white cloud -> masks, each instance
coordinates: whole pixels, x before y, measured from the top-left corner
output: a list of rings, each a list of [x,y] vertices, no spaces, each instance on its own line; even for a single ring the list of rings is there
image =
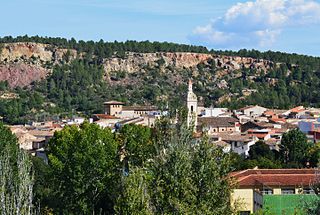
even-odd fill
[[[227,10],[223,16],[216,19],[204,26],[199,26],[195,28],[189,39],[194,43],[200,43],[211,47],[220,48],[236,48],[250,46],[254,46],[267,47],[276,42],[278,36],[288,27],[298,27],[308,25],[320,24],[320,3],[313,0],[257,0],[243,3],[238,3]]]

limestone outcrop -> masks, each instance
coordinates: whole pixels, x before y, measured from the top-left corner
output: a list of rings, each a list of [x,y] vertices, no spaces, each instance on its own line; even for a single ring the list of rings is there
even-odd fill
[[[114,56],[103,60],[103,64],[107,78],[109,73],[124,72],[128,73],[143,72],[150,68],[159,67],[163,71],[169,69],[177,73],[184,69],[188,69],[197,74],[201,67],[208,67],[214,65],[217,70],[217,78],[223,78],[226,75],[232,75],[233,71],[245,68],[249,68],[253,69],[266,71],[271,68],[274,64],[270,61],[259,59],[231,56],[221,56],[212,54],[177,52],[139,53],[128,52],[124,58]],[[0,44],[0,81],[6,80],[12,88],[18,86],[22,87],[30,85],[33,81],[38,81],[46,77],[52,70],[52,66],[60,63],[64,60],[67,53],[70,60],[75,59],[77,55],[81,56],[83,54],[78,54],[76,50],[59,48],[51,45],[27,42],[23,43],[18,43]],[[220,73],[222,77],[218,77]]]
[[[127,53],[127,56],[124,58],[120,58],[116,57],[105,59],[104,64],[105,72],[125,71],[129,73],[140,71],[147,67],[162,66],[168,67],[169,66],[174,68],[178,70],[186,68],[197,69],[198,64],[208,64],[210,60],[215,62],[216,67],[221,69],[230,70],[238,70],[242,68],[253,68],[259,70],[266,70],[273,66],[273,62],[266,60],[257,59],[241,57],[226,56],[222,56],[210,54],[194,53],[176,52],[178,53],[167,53],[162,52],[156,53],[132,53]]]
[[[63,59],[64,55],[67,53],[68,49],[61,49],[45,44],[31,43],[27,42],[25,43],[16,43],[2,44],[0,52],[0,81],[7,81],[11,87],[15,87],[19,86],[22,87],[30,85],[33,81],[38,81],[46,77],[51,71],[51,67],[47,65],[53,65],[59,63],[59,61]],[[75,58],[77,54],[75,50],[69,50],[70,58]]]

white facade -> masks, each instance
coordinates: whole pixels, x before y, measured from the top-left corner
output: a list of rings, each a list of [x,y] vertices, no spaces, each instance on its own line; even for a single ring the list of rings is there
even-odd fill
[[[223,114],[224,114],[229,110],[226,108],[205,108],[201,113],[202,117],[217,117]]]
[[[249,156],[250,145],[251,146],[255,144],[257,140],[253,140],[249,142],[237,141],[235,141],[231,142],[231,150],[236,153],[240,155],[245,155],[246,157]]]
[[[261,116],[266,110],[267,112],[267,109],[263,107],[259,106],[256,105],[256,106],[245,108],[243,110],[243,114],[245,114],[247,116]]]
[[[190,123],[194,123],[195,126],[193,127],[195,128],[197,124],[197,116],[198,110],[197,112],[198,105],[197,107],[198,102],[197,101],[197,97],[193,91],[192,86],[192,82],[193,81],[189,80],[188,90],[187,99],[187,106],[188,110],[187,123],[189,127],[192,124]]]

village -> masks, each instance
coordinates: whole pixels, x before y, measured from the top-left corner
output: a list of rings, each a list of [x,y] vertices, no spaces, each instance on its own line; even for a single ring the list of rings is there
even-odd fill
[[[256,105],[249,106],[236,110],[231,110],[224,108],[204,107],[199,101],[192,87],[191,79],[188,84],[188,90],[185,103],[188,111],[187,119],[187,123],[193,132],[195,138],[199,138],[206,134],[209,138],[209,143],[222,148],[225,153],[232,152],[236,153],[245,158],[249,156],[250,147],[261,141],[267,144],[271,150],[279,151],[279,148],[283,134],[293,129],[298,129],[304,133],[307,137],[309,142],[317,143],[320,142],[320,109],[299,106],[288,110],[269,109]],[[16,125],[10,126],[11,131],[17,136],[20,148],[25,150],[34,155],[42,158],[47,162],[45,147],[56,131],[62,130],[66,125],[74,125],[78,126],[85,122],[94,123],[103,128],[110,128],[114,133],[122,126],[128,124],[133,124],[150,127],[154,126],[157,119],[168,115],[168,110],[161,110],[155,106],[128,106],[124,103],[119,101],[106,101],[104,104],[104,113],[91,115],[93,116],[88,119],[81,117],[74,117],[68,120],[39,122],[34,122],[28,125]],[[242,199],[244,202],[241,214],[250,214],[265,206],[267,201],[276,208],[281,206],[275,204],[273,198],[280,198],[284,195],[289,194],[286,198],[281,200],[282,204],[291,204],[290,201],[298,201],[294,194],[308,194],[312,191],[309,187],[310,181],[314,179],[315,173],[314,169],[279,169],[275,170],[269,169],[250,169],[232,173],[232,176],[236,178],[239,184],[238,188],[234,190],[234,199]],[[293,203],[289,208],[294,206]]]
[[[194,127],[194,135],[200,137],[204,134],[208,135],[212,144],[222,147],[225,152],[233,151],[240,155],[247,156],[251,146],[260,140],[264,141],[272,150],[279,150],[279,145],[281,141],[282,135],[292,129],[298,128],[307,135],[309,141],[315,143],[320,142],[320,109],[300,106],[287,110],[269,109],[256,105],[242,108],[238,110],[229,110],[226,108],[207,108],[198,102],[197,97],[193,91],[192,87],[192,83],[190,80],[188,89],[186,103],[188,110],[188,117],[187,121],[189,125]],[[80,125],[86,120],[90,123],[95,123],[104,128],[108,127],[114,131],[123,125],[128,124],[135,124],[144,126],[153,127],[157,119],[168,114],[168,110],[161,110],[154,106],[126,106],[125,103],[117,101],[108,101],[103,104],[105,112],[100,114],[94,114],[91,118],[87,119],[82,117],[74,117],[68,120],[39,122],[33,122],[27,125],[16,125],[10,126],[11,131],[18,137],[21,148],[37,156],[43,156],[44,148],[49,139],[53,136],[55,131],[60,131],[65,125]]]

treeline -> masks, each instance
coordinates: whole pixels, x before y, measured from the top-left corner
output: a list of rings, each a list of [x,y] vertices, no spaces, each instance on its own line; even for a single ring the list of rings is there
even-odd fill
[[[292,54],[276,51],[270,51],[263,52],[252,49],[253,50],[242,49],[238,51],[224,50],[209,50],[203,46],[187,45],[168,42],[161,42],[139,41],[129,40],[125,42],[120,42],[116,41],[112,42],[107,42],[102,40],[98,41],[89,41],[77,40],[73,38],[69,39],[58,37],[52,37],[30,36],[27,35],[23,36],[16,36],[18,37],[7,36],[0,38],[0,43],[30,42],[49,44],[63,48],[67,48],[74,49],[80,52],[85,52],[93,54],[99,57],[109,57],[116,53],[123,55],[124,52],[139,52],[143,53],[162,52],[184,52],[207,53],[231,56],[251,57],[253,58],[270,60],[276,62],[280,62],[289,64],[308,65],[312,68],[320,68],[320,58],[293,53]]]
[[[211,52],[215,53],[215,54],[231,56],[251,57],[257,59],[262,59],[269,60],[271,61],[284,63],[288,65],[291,64],[295,64],[301,66],[307,66],[307,65],[311,68],[319,69],[320,67],[320,57],[316,57],[305,55],[298,54],[294,53],[288,53],[277,51],[272,51],[270,50],[265,52],[261,52],[257,50],[251,49],[253,50],[241,49],[238,51],[232,51],[228,50],[224,51],[220,50],[212,50]]]
[[[124,56],[124,52],[139,52],[143,53],[162,52],[185,52],[206,53],[210,53],[206,47],[200,46],[186,45],[167,42],[160,42],[140,41],[142,42],[135,41],[117,42],[119,41],[110,42],[106,42],[102,40],[97,42],[90,40],[92,41],[75,40],[74,38],[68,39],[57,37],[48,37],[30,36],[24,35],[26,36],[19,36],[15,38],[8,36],[0,38],[0,43],[28,42],[31,42],[48,44],[64,48],[74,49],[80,52],[84,52],[93,54],[100,58],[111,57],[114,53],[120,56]]]
[[[242,78],[230,80],[229,85],[230,85],[229,92],[241,94],[238,98],[234,98],[230,101],[224,103],[225,106],[233,108],[243,107],[247,104],[255,104],[264,106],[269,108],[284,109],[299,105],[303,105],[309,107],[320,107],[320,100],[318,93],[320,86],[320,69],[314,68],[310,68],[310,65],[295,66],[283,64],[281,66],[270,69],[266,74],[257,75],[257,71],[251,70],[242,70]],[[258,91],[249,96],[239,100],[243,89],[254,89]],[[256,75],[255,80],[249,80],[251,75]]]

